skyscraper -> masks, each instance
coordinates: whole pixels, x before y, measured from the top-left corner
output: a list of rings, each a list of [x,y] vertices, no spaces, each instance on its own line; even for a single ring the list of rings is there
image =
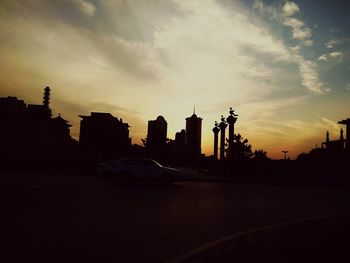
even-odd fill
[[[186,135],[185,142],[186,150],[189,155],[194,158],[199,157],[201,154],[201,138],[202,122],[202,118],[198,117],[194,112],[192,116],[187,118],[186,119]]]

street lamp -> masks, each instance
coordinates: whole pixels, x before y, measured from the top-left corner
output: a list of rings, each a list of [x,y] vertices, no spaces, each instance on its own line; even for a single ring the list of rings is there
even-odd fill
[[[287,155],[288,151],[287,150],[283,150],[282,153],[284,153],[284,160],[287,160]]]

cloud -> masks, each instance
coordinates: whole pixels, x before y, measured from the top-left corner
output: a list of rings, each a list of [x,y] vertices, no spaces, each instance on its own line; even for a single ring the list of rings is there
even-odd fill
[[[324,128],[322,129],[327,129],[332,132],[334,133],[339,132],[340,125],[339,125],[337,121],[334,121],[322,116],[321,115],[321,119],[323,123],[322,123],[317,126]]]
[[[145,41],[152,40],[154,31],[175,17],[187,15],[187,10],[180,10],[180,5],[174,0],[150,0],[146,1],[130,0],[126,1],[120,0],[63,0],[57,1],[35,0],[5,0],[1,1],[2,7],[0,11],[4,17],[9,17],[16,18],[24,17],[30,22],[34,21],[40,24],[46,23],[48,27],[60,26],[64,25],[75,28],[81,33],[96,35],[112,35],[120,37],[126,40],[139,41]]]
[[[318,59],[320,61],[328,61],[328,57],[327,54],[325,54],[321,55]]]
[[[301,74],[302,80],[302,85],[306,87],[311,91],[320,94],[324,93],[323,92],[323,83],[319,80],[319,76],[317,72],[317,64],[311,61],[302,59],[300,57],[299,64],[299,69]]]
[[[78,3],[79,4],[82,11],[89,16],[94,16],[96,11],[96,7],[90,2],[85,1],[87,0],[79,0]]]
[[[342,61],[343,57],[343,53],[338,51],[336,51],[329,53],[328,56],[333,59],[334,59],[338,62]]]
[[[310,40],[305,40],[303,43],[304,46],[312,46],[314,43],[314,41]]]
[[[339,39],[333,39],[325,43],[326,48],[330,49],[333,48],[338,45],[342,43],[343,41]]]
[[[294,28],[299,28],[303,26],[304,26],[304,22],[301,21],[301,20],[294,18],[287,17],[283,22],[284,25],[287,26]]]
[[[253,7],[254,10],[256,10],[270,19],[275,19],[279,18],[280,14],[279,14],[277,9],[273,6],[266,5],[261,1],[263,0],[255,0],[252,7]]]
[[[293,38],[297,40],[303,40],[308,38],[311,37],[311,29],[307,27],[304,27],[304,22],[298,19],[294,18],[287,17],[283,22],[283,25],[287,26],[292,28]]]
[[[313,41],[309,39],[311,37],[312,33],[311,29],[309,27],[305,26],[305,23],[301,20],[294,17],[290,17],[300,11],[299,7],[293,2],[288,2],[288,1],[283,5],[282,9],[283,19],[283,25],[291,28],[292,30],[292,38],[296,40],[302,41],[302,45],[307,46],[312,46],[314,42]]]
[[[326,54],[322,54],[318,59],[319,61],[323,61],[334,60],[337,62],[341,62],[343,58],[343,53],[338,51],[333,51],[335,52],[331,52]]]
[[[300,51],[301,47],[298,45],[297,45],[293,47],[288,48],[294,53],[298,53]]]
[[[264,7],[265,7],[262,1],[263,0],[255,0],[253,4],[253,9],[255,9],[261,12],[262,10],[263,12]]]
[[[297,27],[292,29],[293,34],[293,38],[297,40],[303,40],[308,38],[311,37],[311,31],[310,29],[306,27],[302,28]]]
[[[317,64],[314,62],[310,60],[306,60],[301,54],[301,50],[300,46],[297,46],[293,47],[289,47],[290,52],[291,50],[290,63],[295,63],[298,67],[301,79],[301,84],[310,91],[316,94],[323,94],[325,90],[323,82],[320,80],[319,75],[317,71]]]
[[[282,8],[282,11],[283,15],[287,17],[287,16],[291,16],[299,12],[300,10],[297,4],[293,2],[286,1]]]

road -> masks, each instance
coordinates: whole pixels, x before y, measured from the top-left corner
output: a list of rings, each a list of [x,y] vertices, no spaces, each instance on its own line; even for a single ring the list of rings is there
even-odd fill
[[[350,212],[350,189],[292,187],[206,182],[182,182],[171,186],[142,184],[136,185],[121,185],[92,176],[46,175],[26,175],[10,174],[0,176],[1,219],[1,244],[0,262],[68,262],[76,261],[95,262],[164,262],[199,246],[238,232],[307,217]]]

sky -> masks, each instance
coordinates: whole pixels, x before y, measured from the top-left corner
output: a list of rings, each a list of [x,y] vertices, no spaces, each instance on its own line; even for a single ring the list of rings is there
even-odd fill
[[[290,158],[294,158],[301,152],[307,152],[324,141],[326,131],[330,132],[331,139],[338,139],[340,127],[337,122],[350,116],[350,1],[316,0],[293,1],[233,0],[58,0],[54,1],[38,0],[2,0],[0,6],[0,96],[16,96],[28,103],[41,103],[43,88],[50,85],[52,92],[51,107],[55,115],[59,113],[73,125],[71,132],[73,137],[79,138],[79,115],[87,115],[91,112],[110,112],[130,125],[130,133],[133,143],[141,144],[141,139],[147,137],[147,122],[162,114],[168,123],[168,137],[174,140],[175,133],[185,128],[185,118],[192,115],[194,106],[197,115],[203,118],[202,135],[202,151],[209,156],[213,153],[213,123],[220,120],[221,115],[228,116],[229,106],[239,115],[234,131],[249,139],[254,149],[265,149],[271,158],[283,158],[282,150],[288,150]]]

